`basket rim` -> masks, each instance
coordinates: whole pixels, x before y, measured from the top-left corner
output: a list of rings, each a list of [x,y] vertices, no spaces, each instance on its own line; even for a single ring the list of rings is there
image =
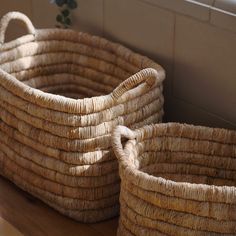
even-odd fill
[[[126,168],[128,172],[130,171],[137,172],[133,174],[136,176],[139,176],[146,179],[148,178],[152,178],[150,180],[161,184],[166,183],[169,185],[181,187],[179,186],[186,186],[186,183],[191,189],[191,187],[196,188],[209,188],[204,190],[206,191],[206,192],[212,188],[213,186],[216,191],[217,189],[227,191],[227,189],[230,190],[236,190],[236,186],[221,186],[205,184],[201,183],[197,184],[198,183],[192,183],[184,181],[183,182],[179,181],[176,181],[162,177],[157,177],[140,170],[136,168],[128,167],[126,167]],[[235,195],[236,197],[236,193],[235,191]]]
[[[29,101],[29,98],[40,99],[40,106],[47,107],[53,106],[51,109],[72,113],[72,111],[76,113],[85,110],[88,103],[93,107],[93,112],[103,110],[112,106],[118,102],[115,101],[119,99],[121,91],[127,90],[127,80],[133,81],[134,79],[144,77],[142,76],[151,77],[155,77],[153,85],[156,84],[161,84],[165,77],[165,71],[159,64],[146,57],[136,53],[118,43],[115,43],[102,37],[66,29],[35,29],[35,35],[30,34],[22,36],[16,39],[1,45],[0,50],[1,52],[10,50],[24,44],[33,42],[57,40],[61,40],[69,42],[80,43],[80,39],[84,40],[87,39],[90,47],[95,47],[102,50],[107,50],[119,57],[125,57],[126,60],[130,55],[137,57],[143,67],[136,73],[127,78],[110,93],[98,96],[87,97],[78,99],[71,98],[60,95],[53,94],[42,91],[39,89],[31,87],[16,79],[17,78],[0,68],[0,79],[1,85],[6,89],[13,89],[9,92],[17,91],[17,95],[25,100]],[[143,81],[130,90],[139,88],[137,87],[146,81]],[[103,104],[101,110],[97,109],[98,104]],[[93,44],[93,40],[98,40],[98,43]],[[56,103],[59,108],[53,108]],[[119,90],[118,94],[115,93]]]
[[[170,129],[173,127],[180,127],[184,126],[188,128],[197,129],[217,130],[220,132],[229,132],[229,136],[231,134],[236,138],[236,131],[222,128],[212,128],[204,126],[176,123],[178,122],[171,122],[167,123],[163,123],[148,125],[133,131],[128,128],[124,126],[117,126],[113,132],[112,138],[113,148],[117,158],[119,162],[121,177],[121,181],[123,177],[126,182],[130,182],[136,186],[148,191],[157,191],[159,186],[165,186],[166,190],[171,192],[173,188],[174,189],[182,189],[182,192],[188,192],[188,190],[192,191],[199,192],[205,196],[210,193],[227,198],[227,193],[231,203],[231,199],[236,204],[236,186],[231,186],[223,185],[225,186],[212,185],[200,183],[195,183],[175,181],[167,178],[160,177],[154,176],[143,171],[138,168],[129,158],[129,148],[131,148],[138,142],[142,140],[144,132],[148,133],[151,130],[155,129],[159,127],[169,127]],[[124,144],[124,148],[125,149],[121,150],[117,142],[117,134],[121,135],[120,133],[124,134],[118,137],[120,139],[121,136],[128,138],[128,141]],[[193,199],[199,200],[197,196],[193,196],[192,195]],[[236,142],[232,145],[236,146]]]

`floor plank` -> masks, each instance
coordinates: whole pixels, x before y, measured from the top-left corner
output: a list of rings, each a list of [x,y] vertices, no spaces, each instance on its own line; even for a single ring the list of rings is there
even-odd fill
[[[16,187],[16,186],[4,178],[0,177],[0,216],[7,221],[13,226],[19,230],[24,236],[66,236],[64,235],[72,236],[76,236],[80,235],[85,236],[115,236],[116,232],[118,219],[117,218],[99,223],[95,224],[85,224],[79,223],[60,214],[46,205],[42,202]],[[6,236],[12,236],[10,235],[3,235]]]
[[[95,229],[99,232],[103,234],[104,235],[108,236],[113,235],[115,236],[117,231],[118,224],[118,220],[119,219],[115,218],[111,220],[108,221],[110,222],[105,221],[100,223],[92,224],[90,226]]]
[[[23,234],[18,231],[15,227],[8,222],[2,218],[0,216],[0,235],[3,236],[23,236]]]

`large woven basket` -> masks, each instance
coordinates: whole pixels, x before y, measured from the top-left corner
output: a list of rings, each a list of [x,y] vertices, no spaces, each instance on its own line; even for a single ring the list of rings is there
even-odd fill
[[[134,131],[122,126],[118,126],[114,131],[113,140],[114,151],[119,160],[120,165],[121,187],[120,203],[121,205],[118,235],[127,236],[135,235],[138,236],[169,235],[176,236],[201,236],[236,235],[236,131],[173,123],[158,124],[141,128]],[[123,148],[121,142],[121,137],[125,137],[129,139]]]
[[[26,16],[17,12],[11,12],[4,16],[0,23],[0,153],[0,173],[23,189],[31,193],[62,213],[80,221],[93,222],[107,219],[118,214],[120,182],[118,172],[118,163],[111,148],[111,131],[116,125],[122,124],[133,128],[161,121],[163,113],[163,105],[162,84],[165,74],[162,67],[147,58],[137,54],[122,46],[111,42],[105,39],[87,34],[70,30],[54,29],[36,30]],[[8,23],[13,19],[21,20],[25,25],[30,34],[4,44],[4,36]]]

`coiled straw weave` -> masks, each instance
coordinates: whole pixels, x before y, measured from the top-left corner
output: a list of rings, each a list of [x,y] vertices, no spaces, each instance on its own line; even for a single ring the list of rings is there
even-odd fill
[[[111,131],[116,125],[121,124],[135,128],[148,124],[161,121],[163,113],[163,105],[162,84],[165,74],[163,68],[147,58],[137,54],[122,46],[111,42],[105,39],[87,34],[70,30],[54,29],[35,30],[29,19],[23,14],[16,12],[10,12],[3,17],[0,23],[0,137],[0,173],[23,189],[31,193],[62,213],[80,221],[93,222],[110,218],[118,213],[119,178],[118,173],[118,163],[111,149]],[[8,43],[4,43],[5,32],[9,22],[13,19],[21,20],[25,25],[29,34]]]
[[[120,200],[121,208],[118,235],[127,236],[135,235],[140,236],[166,235],[179,236],[203,236],[236,235],[236,131],[174,123],[150,125],[133,131],[120,125],[114,130],[113,139],[113,147],[120,164],[121,188]],[[123,149],[120,138],[125,136],[128,140]]]

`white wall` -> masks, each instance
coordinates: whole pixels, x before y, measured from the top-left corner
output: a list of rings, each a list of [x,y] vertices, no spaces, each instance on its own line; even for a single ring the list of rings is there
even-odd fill
[[[236,5],[234,0],[200,0],[196,1],[174,0],[78,0],[78,7],[73,14],[74,28],[103,36],[123,44],[150,57],[163,65],[167,72],[167,79],[165,83],[166,107],[166,121],[177,121],[236,129],[236,43]],[[30,16],[36,27],[54,27],[57,9],[54,5],[50,5],[48,0],[1,0],[0,15],[10,10],[20,10]],[[12,25],[8,38],[14,37],[19,31]]]

